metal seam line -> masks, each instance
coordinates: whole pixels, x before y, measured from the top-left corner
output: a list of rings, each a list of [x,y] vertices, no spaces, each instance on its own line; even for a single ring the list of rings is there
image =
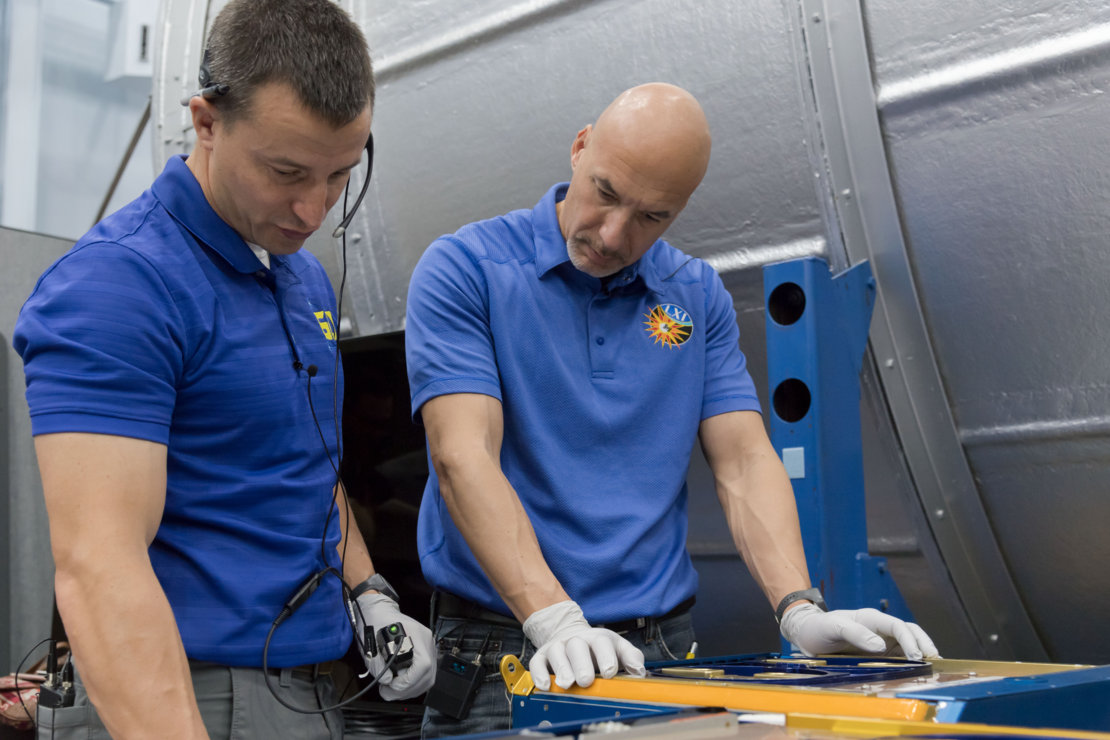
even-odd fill
[[[429,63],[482,40],[528,25],[546,16],[567,12],[587,4],[587,0],[528,0],[506,8],[483,15],[473,22],[462,24],[451,30],[404,48],[392,54],[382,56],[375,65],[375,76],[379,83],[386,81],[392,77],[414,67]]]
[[[999,658],[1047,659],[1047,653],[1030,620],[990,526],[959,439],[921,311],[902,233],[879,122],[861,9],[858,2],[798,0],[813,97],[826,163],[846,248],[853,263],[869,258],[879,286],[871,335],[872,349],[884,367],[883,387],[914,484],[957,593],[989,656]]]
[[[717,272],[722,275],[776,262],[813,256],[824,256],[826,249],[826,243],[823,236],[818,235],[784,243],[731,251],[707,255],[701,258]]]
[[[1102,25],[1079,32],[1065,35],[969,61],[944,67],[909,77],[881,86],[877,98],[878,108],[886,113],[904,112],[956,94],[962,89],[989,82],[996,87],[1009,81],[1026,81],[1031,74],[1039,70],[1056,72],[1060,66],[1076,64],[1110,54],[1110,25]]]

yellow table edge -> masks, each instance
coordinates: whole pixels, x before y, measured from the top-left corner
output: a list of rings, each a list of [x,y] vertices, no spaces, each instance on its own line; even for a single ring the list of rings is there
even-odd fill
[[[649,681],[629,676],[618,676],[610,679],[598,678],[588,687],[573,686],[563,690],[552,682],[549,694],[633,701],[703,706],[721,706],[732,710],[848,716],[880,719],[925,720],[933,718],[933,706],[921,700],[867,696],[818,690],[799,687],[753,686],[720,683],[716,681],[656,678]],[[535,687],[530,675],[515,655],[505,655],[501,662],[501,674],[510,692],[517,696],[532,695]]]

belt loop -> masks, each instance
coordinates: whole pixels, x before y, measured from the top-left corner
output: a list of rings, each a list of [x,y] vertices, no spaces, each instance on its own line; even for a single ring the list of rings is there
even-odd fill
[[[645,627],[648,622],[647,618],[640,617],[636,619],[636,629],[641,629]]]
[[[281,687],[288,688],[291,684],[292,668],[287,667],[280,669],[279,677],[279,684]]]

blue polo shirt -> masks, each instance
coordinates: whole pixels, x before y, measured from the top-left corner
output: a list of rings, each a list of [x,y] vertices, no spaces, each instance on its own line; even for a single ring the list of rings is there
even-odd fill
[[[326,564],[338,567],[339,528],[335,515],[327,518],[335,476],[328,458],[336,459],[336,425],[332,397],[335,360],[334,298],[330,283],[318,261],[304,250],[288,256],[273,256],[268,270],[235,231],[213,211],[183,158],[173,158],[146,193],[97,225],[42,275],[18,319],[13,344],[24,360],[33,433],[86,432],[144,439],[167,446],[167,484],[163,519],[148,554],[168,599],[189,657],[229,665],[260,666],[266,632],[288,598],[307,577],[323,567],[321,540],[326,528]],[[268,653],[271,666],[289,666],[340,658],[351,640],[337,578],[327,577],[318,591],[276,631]],[[307,367],[318,368],[311,382],[311,399],[319,425],[313,422]],[[293,368],[295,351],[303,369]]]
[[[481,393],[500,399],[505,419],[501,466],[534,526],[545,559],[565,589],[594,624],[665,613],[695,593],[698,578],[686,550],[686,470],[701,420],[733,410],[760,410],[739,344],[733,301],[718,276],[704,261],[691,258],[660,239],[642,258],[613,277],[607,284],[572,267],[554,205],[566,195],[566,183],[554,186],[534,208],[471,224],[432,243],[414,270],[408,297],[406,347],[414,418],[427,400],[448,393]],[[418,544],[424,575],[432,586],[452,592],[507,615],[511,613],[486,578],[446,510],[433,469],[425,489],[418,523]]]

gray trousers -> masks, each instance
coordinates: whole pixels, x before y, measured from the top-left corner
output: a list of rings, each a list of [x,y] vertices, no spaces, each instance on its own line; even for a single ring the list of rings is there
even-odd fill
[[[191,660],[190,669],[198,706],[211,740],[265,740],[271,738],[295,738],[299,740],[343,740],[342,710],[333,710],[324,714],[303,714],[287,708],[277,701],[268,689],[261,669],[231,667]],[[70,707],[54,709],[39,707],[37,716],[39,740],[110,740],[110,736],[89,700],[80,676],[75,675],[75,703]],[[337,700],[334,684],[328,675],[313,676],[309,671],[271,669],[271,683],[275,692],[286,702],[298,708],[313,709],[334,704]]]

